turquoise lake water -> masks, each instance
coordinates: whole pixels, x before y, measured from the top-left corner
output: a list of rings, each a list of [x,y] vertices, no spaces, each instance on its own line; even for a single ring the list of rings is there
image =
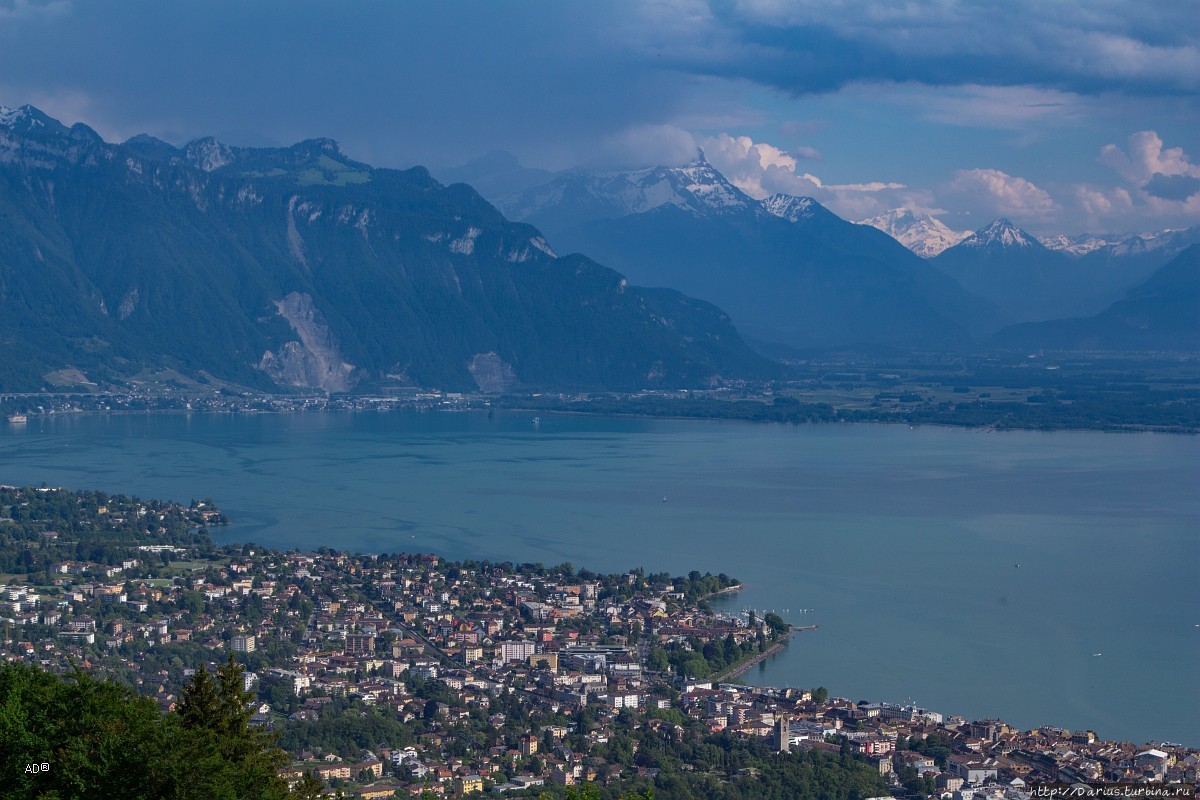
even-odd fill
[[[726,572],[747,582],[746,590],[722,601],[730,609],[776,610],[796,624],[820,624],[820,630],[798,634],[785,652],[742,678],[751,683],[828,687],[835,696],[915,703],[971,717],[991,715],[1025,727],[1046,723],[1094,730],[1106,738],[1200,743],[1200,452],[1200,437],[1078,432],[998,433],[931,427],[844,425],[799,426],[548,415],[508,414],[407,412],[383,414],[65,416],[0,427],[0,483],[53,485],[180,500],[210,496],[236,521],[217,540],[294,548],[334,547],[371,552],[430,551],[449,557],[573,564],[607,572],[643,566],[649,570]]]

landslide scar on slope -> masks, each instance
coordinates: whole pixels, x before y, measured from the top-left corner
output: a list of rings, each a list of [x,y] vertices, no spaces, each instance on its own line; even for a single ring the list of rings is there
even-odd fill
[[[258,367],[278,383],[291,386],[322,389],[331,392],[348,391],[356,382],[355,367],[344,359],[327,323],[307,293],[293,292],[275,302],[277,313],[286,320],[298,336],[299,340],[285,343],[276,354],[269,350],[264,353]]]

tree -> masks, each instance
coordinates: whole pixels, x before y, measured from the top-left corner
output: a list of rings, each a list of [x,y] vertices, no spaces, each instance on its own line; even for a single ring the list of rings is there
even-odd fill
[[[306,771],[291,791],[291,797],[295,800],[319,800],[323,795],[325,788],[323,782],[311,771]]]
[[[218,719],[221,709],[221,700],[217,684],[207,670],[202,667],[197,669],[191,682],[182,689],[180,702],[176,712],[182,725],[187,728],[202,728],[212,720]]]
[[[824,704],[828,699],[829,695],[828,690],[822,686],[811,690],[811,693],[813,702],[819,705]]]
[[[139,697],[129,688],[115,683],[98,681],[80,670],[65,679],[26,665],[0,665],[0,764],[5,798],[93,797],[102,800],[144,800],[168,795],[156,767],[162,758],[164,741],[159,711],[151,699]],[[26,769],[29,764],[53,763],[50,770],[31,773]]]
[[[772,633],[772,638],[776,638],[781,635],[788,632],[790,627],[777,613],[770,612],[764,616],[764,621],[770,629]]]
[[[226,664],[218,669],[215,682],[205,669],[198,669],[191,683],[183,690],[179,713],[168,718],[180,757],[165,768],[172,771],[178,800],[239,800],[257,798],[268,800],[288,797],[287,785],[277,773],[286,761],[286,755],[276,747],[270,735],[250,724],[252,713],[252,696],[242,688],[243,668],[233,659],[232,652]]]

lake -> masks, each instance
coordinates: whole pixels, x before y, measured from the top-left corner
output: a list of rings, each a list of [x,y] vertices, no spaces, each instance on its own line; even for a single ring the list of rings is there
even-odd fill
[[[745,591],[720,600],[729,609],[775,610],[795,624],[822,626],[796,635],[787,650],[741,679],[760,684],[828,687],[833,695],[904,702],[970,717],[996,716],[1024,728],[1044,724],[1093,729],[1104,738],[1200,742],[1200,437],[1080,432],[1005,432],[894,425],[782,425],[553,415],[499,413],[344,413],[280,415],[160,414],[34,418],[25,426],[0,424],[0,483],[53,485],[180,500],[211,496],[235,522],[214,538],[288,548],[335,547],[369,552],[432,551],[447,557],[573,564],[603,571],[726,572],[747,582]]]

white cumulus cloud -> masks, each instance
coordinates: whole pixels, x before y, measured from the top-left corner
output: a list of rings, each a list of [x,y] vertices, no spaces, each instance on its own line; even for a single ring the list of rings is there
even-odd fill
[[[1156,173],[1168,176],[1178,175],[1200,178],[1200,165],[1192,164],[1181,147],[1164,148],[1164,143],[1156,131],[1148,130],[1135,133],[1128,137],[1128,154],[1115,144],[1109,144],[1101,149],[1099,160],[1114,170],[1128,181],[1140,187],[1146,185]]]
[[[756,142],[748,136],[733,136],[724,133],[699,140],[707,159],[733,184],[750,196],[761,199],[777,193],[799,196],[811,196],[844,218],[855,219],[880,213],[885,210],[913,202],[913,198],[901,193],[908,188],[904,184],[884,181],[838,184],[827,183],[810,171],[803,169],[804,162],[820,160],[820,153],[811,148],[803,147],[786,150],[765,142]]]
[[[1010,175],[998,169],[978,168],[967,170],[959,170],[947,188],[949,194],[958,198],[960,203],[972,211],[988,215],[1011,217],[1019,223],[1033,224],[1055,216],[1060,207],[1048,193],[1025,178]]]

